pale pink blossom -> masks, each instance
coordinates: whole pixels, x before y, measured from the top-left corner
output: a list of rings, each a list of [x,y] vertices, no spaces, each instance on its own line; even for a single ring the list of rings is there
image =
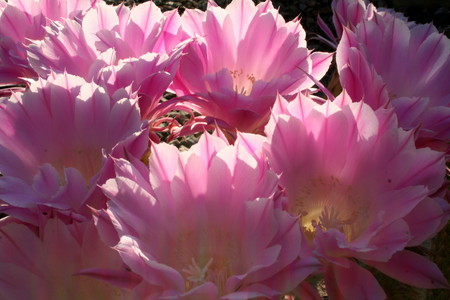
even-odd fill
[[[315,248],[314,252],[324,263],[324,274],[328,292],[333,299],[384,299],[385,294],[370,272],[356,263],[355,259],[372,266],[400,281],[424,288],[439,288],[448,287],[446,280],[435,264],[417,254],[407,251],[405,247],[417,246],[430,238],[446,224],[449,216],[449,205],[442,199],[429,197],[442,186],[445,173],[444,154],[426,148],[415,149],[413,133],[398,129],[394,111],[381,109],[374,111],[364,102],[351,103],[340,107],[329,101],[321,105],[307,97],[301,95],[289,103],[280,96],[275,106],[272,118],[266,128],[269,141],[267,145],[271,165],[280,175],[280,183],[288,195],[287,211],[301,218],[301,225],[306,236]]]
[[[52,72],[61,73],[66,72],[70,74],[80,76],[86,78],[92,65],[96,59],[97,54],[94,48],[88,44],[82,26],[79,21],[69,19],[65,19],[58,22],[53,22],[46,27],[46,33],[41,39],[32,41],[27,47],[27,51],[28,59],[33,70],[43,78],[47,78]]]
[[[129,154],[143,155],[147,147],[135,147],[135,140],[145,137],[145,124],[141,123],[139,111],[136,105],[136,99],[128,99],[129,95],[122,90],[117,91],[112,97],[106,94],[104,89],[93,83],[86,83],[82,78],[65,74],[50,76],[47,81],[41,79],[31,82],[30,89],[23,93],[16,93],[0,104],[0,119],[2,125],[0,129],[0,170],[3,176],[0,177],[0,197],[3,203],[1,209],[9,214],[17,215],[21,210],[20,217],[34,224],[42,213],[48,213],[51,207],[67,214],[77,214],[90,215],[84,206],[89,197],[97,188],[97,181],[108,154],[115,153],[118,158],[125,151]],[[100,205],[98,198],[89,204],[95,206]]]
[[[168,54],[181,42],[181,38],[176,38],[179,30],[179,15],[174,11],[163,14],[152,0],[132,8],[122,5],[115,7],[102,2],[97,3],[81,20],[77,21],[67,19],[52,23],[46,28],[47,33],[44,39],[35,41],[28,46],[28,55],[34,69],[43,77],[49,74],[50,70],[57,72],[65,72],[87,78],[91,66],[101,54],[114,48],[114,60],[107,63],[114,64],[120,59],[137,58],[147,53]]]
[[[314,260],[298,258],[301,244],[301,235],[297,220],[278,208],[272,198],[276,190],[277,176],[268,169],[261,149],[263,136],[240,136],[236,145],[229,145],[224,139],[206,134],[189,151],[181,152],[173,146],[166,144],[153,145],[148,169],[142,164],[132,164],[124,160],[116,160],[116,178],[110,179],[101,188],[110,199],[107,210],[99,212],[103,216],[97,225],[102,236],[113,244],[131,270],[141,276],[146,283],[150,292],[149,299],[224,299],[245,299],[257,297],[275,297],[292,289],[316,268]]]
[[[107,88],[108,93],[112,94],[118,89],[130,87],[133,92],[138,93],[142,119],[151,118],[153,111],[170,84],[177,70],[181,52],[181,48],[177,46],[181,39],[178,35],[180,18],[176,11],[164,13],[151,1],[149,2],[130,8],[123,6],[114,7],[102,2],[98,4],[88,12],[81,21],[68,19],[52,23],[46,28],[47,32],[45,38],[35,41],[28,46],[28,58],[33,68],[41,77],[45,78],[52,72],[61,73],[65,72],[85,78]]]
[[[57,218],[51,219],[42,228],[35,228],[8,217],[0,221],[0,299],[129,299],[130,292],[126,290],[126,285],[121,288],[81,274],[88,274],[93,272],[102,273],[105,278],[121,277],[127,279],[129,285],[132,286],[141,279],[127,270],[117,252],[103,244],[98,234],[93,222],[77,223],[67,225]]]
[[[81,18],[98,0],[65,1],[55,0],[40,1],[32,0],[11,0],[7,2],[0,0],[0,86],[15,84],[23,84],[21,77],[29,78],[36,77],[36,73],[32,69],[27,61],[26,50],[26,46],[33,40],[39,40],[44,38],[46,32],[44,27],[48,25],[53,21],[68,19],[72,20]]]
[[[114,51],[108,51],[103,54],[102,59],[98,59],[91,68],[89,72],[88,78],[92,78],[95,82],[107,89],[108,93],[113,94],[116,90],[124,88],[129,88],[139,96],[139,105],[142,119],[155,119],[154,112],[159,105],[159,102],[173,79],[178,68],[178,64],[181,54],[181,50],[179,47],[169,55],[165,54],[147,53],[137,58],[129,58],[116,61],[116,63],[110,63],[116,60]]]
[[[374,13],[371,18],[362,19],[351,27],[345,28],[337,49],[336,60],[342,86],[354,101],[364,100],[374,109],[390,105],[394,107],[401,127],[408,129],[418,128],[418,138],[417,145],[433,147],[444,152],[448,150],[448,142],[450,138],[450,86],[445,78],[450,71],[450,40],[443,34],[439,33],[433,25],[411,24],[388,11]]]
[[[380,17],[385,18],[395,17],[407,22],[409,27],[416,26],[415,22],[408,21],[408,18],[401,13],[389,8],[381,7],[375,7],[375,5],[365,0],[333,0],[331,4],[331,8],[333,12],[333,24],[336,30],[338,41],[342,36],[345,27],[352,30],[357,27],[357,25],[365,20],[371,20],[377,15]],[[327,25],[325,25],[330,33],[326,32],[329,37],[333,36]],[[335,41],[334,35],[332,39]]]
[[[130,8],[123,5],[115,7],[101,3],[97,4],[95,8],[87,13],[83,19],[82,24],[88,43],[99,52],[103,52],[110,48],[114,48],[117,52],[119,58],[138,57],[148,52],[157,53],[168,53],[182,40],[179,35],[180,21],[177,9],[163,13],[153,1],[149,1]]]
[[[206,12],[187,9],[182,16],[182,28],[186,36],[193,39],[185,49],[185,53],[180,62],[180,68],[171,87],[178,96],[185,96],[185,104],[204,115],[216,118],[241,131],[250,132],[261,131],[269,116],[269,111],[275,100],[277,92],[285,95],[313,87],[314,83],[305,73],[318,80],[325,74],[331,61],[331,53],[312,52],[306,48],[305,33],[298,19],[287,23],[268,0],[255,6],[252,0],[234,0],[224,10],[211,1]]]
[[[363,20],[372,18],[373,14],[376,13],[376,9],[372,3],[366,4],[366,1],[362,0],[332,0],[331,6],[333,13],[333,24],[336,30],[337,35],[339,39],[342,37],[344,27],[353,28]]]
[[[18,77],[33,77],[37,74],[30,68],[26,58],[26,52],[24,43],[27,44],[27,38],[42,38],[45,32],[43,28],[45,24],[45,19],[41,12],[38,4],[33,1],[29,3],[25,8],[20,1],[12,1],[6,2],[3,0],[0,1],[0,86],[16,85],[24,82]]]

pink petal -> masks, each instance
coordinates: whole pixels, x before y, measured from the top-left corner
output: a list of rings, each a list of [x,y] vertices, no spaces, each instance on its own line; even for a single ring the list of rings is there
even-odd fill
[[[435,199],[430,198],[426,198],[417,205],[404,219],[408,223],[411,235],[411,239],[408,243],[408,246],[417,246],[424,242],[431,237],[440,230],[442,225],[442,221],[445,220],[444,216],[445,214],[441,206]]]
[[[348,268],[332,265],[327,266],[327,271],[325,279],[327,286],[327,291],[331,292],[328,296],[334,299],[342,299],[337,295],[341,293],[344,299],[361,299],[374,300],[385,299],[386,295],[376,280],[370,272],[359,266],[356,262],[350,261]],[[329,289],[328,287],[330,285],[337,290]]]
[[[122,236],[120,242],[116,247],[125,263],[132,269],[132,271],[143,277],[145,280],[153,285],[164,287],[169,290],[184,291],[184,280],[180,274],[175,270],[166,265],[159,263],[152,259],[147,258],[144,253],[140,251],[138,244],[132,237],[126,236]]]
[[[400,219],[384,227],[376,233],[374,237],[370,240],[370,244],[373,248],[369,250],[360,249],[363,250],[359,253],[355,253],[355,257],[359,257],[362,259],[374,260],[379,261],[387,261],[398,251],[400,251],[405,248],[411,236],[409,230],[408,224],[404,220]]]
[[[437,265],[422,256],[410,251],[404,250],[393,255],[389,261],[384,263],[383,262],[365,261],[365,263],[376,268],[387,275],[392,277],[404,283],[422,288],[450,288],[450,286]]]

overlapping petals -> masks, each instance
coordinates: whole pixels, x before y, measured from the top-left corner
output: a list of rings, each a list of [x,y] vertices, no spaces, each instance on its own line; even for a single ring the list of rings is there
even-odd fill
[[[409,24],[403,19],[387,11],[384,11],[362,19],[352,27],[344,28],[342,37],[337,50],[337,68],[341,75],[341,83],[355,101],[364,100],[375,109],[390,104],[394,107],[399,120],[399,125],[406,129],[419,128],[419,134],[418,146],[429,146],[445,152],[448,148],[447,142],[450,138],[450,88],[443,78],[450,72],[449,58],[450,54],[450,40],[444,35],[439,33],[433,25]],[[362,93],[366,94],[362,100]],[[367,89],[368,85],[373,89]]]
[[[139,105],[142,119],[153,119],[159,115],[154,115],[154,111],[158,108],[160,99],[164,94],[172,81],[178,68],[178,63],[182,53],[181,48],[177,48],[170,55],[153,53],[147,53],[137,58],[131,58],[120,60],[115,64],[107,63],[115,60],[115,52],[111,51],[105,52],[103,58],[96,61],[94,66],[90,70],[90,75],[87,77],[92,77],[95,82],[104,87],[112,94],[119,89],[128,88],[132,91],[137,93],[139,97]]]
[[[329,101],[321,106],[303,95],[289,103],[280,96],[275,107],[272,119],[265,130],[269,138],[268,147],[272,165],[280,174],[280,183],[286,190],[288,197],[287,211],[300,217],[303,230],[315,247],[315,253],[325,260],[325,280],[331,294],[342,294],[345,299],[382,299],[384,293],[370,273],[347,258],[353,258],[374,266],[401,281],[427,288],[448,287],[446,280],[435,266],[424,258],[415,260],[411,257],[419,256],[403,249],[409,246],[419,245],[442,228],[449,218],[449,205],[442,199],[429,197],[442,185],[445,171],[443,154],[426,148],[415,149],[413,133],[398,128],[393,110],[373,110],[363,102],[353,103],[340,107]],[[394,273],[389,265],[394,263],[400,258],[410,273]],[[428,220],[427,229],[420,227],[419,217]],[[356,284],[360,289],[350,288]],[[373,295],[368,298],[363,295]]]
[[[305,73],[317,79],[321,78],[327,70],[331,59],[331,53],[312,52],[306,48],[305,33],[298,19],[286,23],[269,0],[255,6],[251,0],[235,1],[223,9],[211,2],[206,12],[187,10],[182,17],[182,28],[186,35],[194,39],[186,48],[180,63],[180,68],[174,80],[172,88],[179,96],[188,95],[196,95],[188,98],[194,108],[203,114],[222,120],[241,131],[252,132],[261,131],[262,126],[267,122],[270,109],[274,102],[277,93],[288,94],[311,87],[314,83]]]
[[[33,63],[33,67],[38,71],[41,76],[48,74],[50,69],[54,71],[64,71],[87,78],[90,68],[100,54],[114,48],[114,60],[108,63],[113,64],[122,59],[137,58],[147,53],[169,54],[182,40],[177,37],[179,25],[179,18],[174,17],[175,11],[165,14],[151,1],[150,1],[131,9],[123,5],[116,7],[107,5],[103,2],[98,3],[78,22],[66,19],[59,22],[54,22],[47,30],[47,34],[44,40],[32,43],[29,47],[29,55]],[[84,59],[84,63],[80,66],[79,59]],[[78,71],[81,66],[88,69]],[[174,36],[171,42],[170,36]]]
[[[334,0],[331,5],[333,12],[333,23],[339,39],[343,36],[344,27],[349,28],[353,28],[357,25],[363,20],[372,18],[374,13],[376,13],[376,9],[371,3],[367,4],[365,1],[359,0]]]
[[[377,281],[380,272],[407,285],[428,289],[449,288],[448,280],[434,263],[417,251],[430,244],[445,249],[446,240],[434,236],[448,224],[450,209],[448,201],[448,154],[450,134],[449,40],[432,25],[420,25],[391,10],[379,8],[362,0],[334,0],[332,6],[337,37],[321,18],[317,20],[336,51],[336,71],[332,80],[342,93],[333,95],[320,80],[327,72],[334,53],[316,52],[307,48],[306,35],[299,18],[286,22],[270,1],[233,0],[225,9],[210,0],[206,11],[191,9],[162,12],[153,1],[129,7],[123,4],[114,7],[97,0],[64,1],[56,0],[0,0],[0,299],[189,299],[193,300],[296,299],[386,299],[393,292]],[[317,96],[320,89],[329,99]]]
[[[94,298],[123,299],[131,294],[127,291],[93,278],[81,275],[80,271],[111,269],[131,281],[138,279],[131,272],[127,272],[123,263],[118,253],[104,245],[98,235],[93,222],[72,224],[68,225],[57,219],[50,219],[42,229],[33,228],[9,217],[1,220],[0,225],[0,268],[0,298],[5,299],[90,299]]]
[[[51,24],[52,21],[61,21],[65,19],[78,20],[84,16],[84,14],[96,4],[97,0],[67,1],[53,0],[49,1],[19,0],[14,0],[6,2],[3,0],[0,3],[0,87],[16,84],[24,84],[22,77],[31,78],[36,77],[36,73],[31,67],[27,59],[26,46],[33,40],[40,40],[44,38],[46,32],[44,27]]]
[[[164,13],[151,0],[138,6],[131,8],[122,5],[115,8],[104,3],[97,5],[95,9],[90,11],[83,19],[83,29],[91,46],[95,47],[98,51],[103,52],[111,48],[116,49],[119,58],[138,57],[148,52],[159,53],[169,53],[181,40],[177,37],[180,24],[178,14],[176,10],[171,11]]]
[[[117,89],[130,87],[132,92],[139,93],[141,110],[143,119],[152,117],[151,113],[171,83],[176,72],[182,48],[176,46],[181,42],[179,34],[179,16],[176,11],[164,13],[151,1],[131,9],[123,5],[115,8],[104,3],[98,3],[79,21],[68,19],[52,23],[47,28],[47,33],[44,39],[35,41],[28,46],[28,58],[33,68],[41,77],[45,78],[52,72],[61,73],[65,72],[83,77],[107,88],[109,93],[114,93]]]
[[[116,178],[110,180],[101,187],[110,199],[106,212],[119,236],[114,238],[107,229],[102,231],[109,240],[117,242],[116,248],[128,266],[145,280],[154,297],[166,297],[170,299],[244,299],[256,297],[272,297],[292,289],[310,273],[311,269],[295,267],[301,242],[298,221],[276,207],[272,197],[276,189],[277,178],[273,172],[269,172],[261,150],[262,140],[257,136],[245,136],[236,147],[228,144],[219,137],[204,135],[198,143],[188,151],[180,153],[175,147],[165,144],[153,145],[148,170],[143,173],[141,167],[136,167],[123,160],[116,161]]]
[[[51,76],[47,81],[43,80],[32,82],[29,90],[23,93],[17,93],[1,104],[0,118],[2,124],[0,132],[0,168],[3,175],[0,179],[0,190],[1,200],[8,204],[1,207],[9,213],[14,213],[8,209],[23,208],[26,212],[30,208],[35,214],[48,213],[47,208],[52,207],[68,213],[80,213],[84,210],[83,205],[96,187],[97,181],[108,154],[120,143],[127,145],[129,139],[135,139],[144,128],[140,120],[139,111],[134,100],[125,98],[130,96],[123,91],[119,91],[112,97],[105,93],[104,89],[92,83],[86,83],[82,78],[65,74]],[[36,222],[35,216],[30,221]]]

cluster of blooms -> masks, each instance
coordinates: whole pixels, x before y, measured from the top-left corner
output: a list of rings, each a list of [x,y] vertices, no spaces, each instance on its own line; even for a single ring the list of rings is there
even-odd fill
[[[187,9],[181,16],[177,10],[163,12],[151,1],[131,8],[121,5],[115,7],[96,0],[0,0],[0,212],[8,216],[0,219],[0,299],[181,299],[204,300],[227,299],[322,299],[311,278],[323,278],[329,299],[386,299],[386,294],[371,272],[375,269],[406,284],[423,288],[450,288],[448,283],[436,264],[411,250],[426,242],[445,226],[450,216],[450,206],[446,198],[446,162],[450,138],[450,40],[431,25],[414,24],[392,11],[379,9],[360,0],[334,0],[332,5],[337,36],[319,19],[331,45],[336,47],[335,54],[308,50],[300,19],[286,22],[269,0],[256,5],[250,0],[234,0],[224,9],[211,0],[206,11]],[[327,72],[335,55],[342,92],[333,96],[319,81]],[[166,141],[203,131],[199,141],[185,152]],[[173,112],[182,110],[188,112],[184,123]],[[166,101],[165,92],[175,93],[176,97]],[[328,99],[317,96],[318,87],[323,90]]]

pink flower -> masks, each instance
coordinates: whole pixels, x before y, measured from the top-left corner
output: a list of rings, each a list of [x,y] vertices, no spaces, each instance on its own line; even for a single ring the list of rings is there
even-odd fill
[[[30,68],[26,59],[26,53],[24,45],[27,38],[39,38],[44,35],[44,29],[41,27],[45,24],[45,20],[40,11],[39,6],[34,1],[27,6],[29,11],[24,11],[20,1],[9,1],[8,3],[2,0],[0,2],[0,86],[15,85],[24,82],[18,77],[33,77],[37,74]]]
[[[82,21],[66,20],[59,22],[53,22],[47,29],[47,34],[43,40],[35,41],[28,46],[28,58],[33,68],[41,77],[45,78],[52,72],[61,73],[65,72],[85,78],[107,88],[108,93],[112,94],[118,89],[131,87],[132,92],[139,93],[139,105],[141,109],[142,119],[150,118],[159,101],[170,84],[177,70],[182,49],[175,46],[182,40],[178,37],[179,17],[176,11],[163,14],[154,2],[150,1],[130,9],[124,5],[114,7],[102,2],[98,4],[86,14]]]
[[[137,58],[149,52],[153,53],[164,54],[170,53],[181,40],[171,36],[177,34],[179,26],[179,18],[173,16],[176,12],[163,14],[153,2],[149,1],[131,9],[123,5],[114,7],[103,2],[98,2],[93,9],[89,10],[81,21],[67,20],[52,23],[47,29],[46,39],[35,41],[29,45],[29,57],[34,69],[43,77],[49,74],[50,70],[57,72],[67,71],[69,73],[87,78],[91,67],[99,56],[110,49],[114,50],[114,60],[107,62],[112,65],[121,59]]]
[[[244,299],[256,297],[273,297],[289,291],[311,273],[316,266],[308,266],[309,260],[298,259],[300,247],[300,232],[297,220],[276,207],[272,197],[276,189],[277,177],[268,169],[261,149],[263,138],[259,136],[241,136],[235,146],[228,145],[223,139],[205,134],[196,145],[186,152],[180,152],[173,146],[166,144],[153,145],[148,169],[143,165],[133,165],[124,160],[116,160],[116,178],[108,180],[101,188],[110,199],[106,213],[117,233],[113,233],[104,223],[99,223],[100,233],[113,244],[129,267],[146,281],[150,292],[150,298],[165,297],[169,299]]]
[[[277,92],[286,95],[312,87],[314,83],[305,73],[319,80],[325,74],[331,61],[331,53],[312,52],[306,48],[305,33],[298,20],[286,22],[268,0],[256,6],[251,0],[234,0],[224,10],[211,1],[206,13],[195,10],[186,10],[182,17],[182,27],[187,37],[194,39],[185,49],[185,54],[181,59],[179,71],[174,80],[172,87],[176,94],[180,96],[194,95],[194,97],[185,97],[186,104],[202,114],[222,120],[241,131],[249,132],[260,131],[268,119],[270,109],[275,100]]]
[[[362,0],[332,0],[331,7],[333,11],[333,23],[335,28],[337,32],[338,38],[342,37],[344,27],[353,28],[363,20],[371,18],[376,10],[376,9],[371,2],[366,6],[366,2]]]
[[[130,285],[140,279],[126,269],[118,253],[103,244],[92,221],[67,225],[57,219],[50,219],[45,226],[39,229],[21,223],[8,217],[0,221],[0,298],[5,299],[123,299],[130,296],[130,292],[98,280],[80,274],[95,271],[100,272],[107,269],[114,271],[103,272],[105,278],[117,276],[127,279]]]
[[[341,83],[353,100],[362,100],[362,93],[366,94],[364,100],[375,109],[389,104],[394,107],[401,127],[407,129],[419,128],[417,145],[424,147],[429,146],[445,152],[448,148],[447,142],[450,138],[450,87],[445,79],[450,70],[450,41],[445,35],[438,33],[436,29],[432,24],[424,25],[408,24],[406,21],[386,11],[382,13],[375,13],[372,18],[362,20],[350,29],[345,29],[337,50],[336,58],[338,70],[341,76]],[[368,67],[361,68],[364,64]],[[367,90],[368,86],[373,88]]]
[[[178,64],[181,54],[181,49],[177,49],[169,55],[153,53],[147,53],[137,58],[131,58],[119,60],[114,64],[108,63],[105,59],[110,62],[116,60],[114,51],[105,52],[103,58],[96,61],[89,71],[90,75],[87,77],[92,77],[95,82],[107,89],[108,93],[113,94],[116,90],[124,88],[129,88],[139,96],[139,105],[142,119],[154,119],[153,111],[159,106],[159,101],[166,91],[173,79],[178,68]]]
[[[164,54],[170,52],[181,40],[178,33],[180,25],[179,15],[176,10],[169,11],[163,14],[159,8],[153,1],[149,1],[130,8],[123,5],[115,7],[102,3],[98,3],[95,8],[87,13],[82,22],[83,30],[86,36],[88,43],[98,51],[103,52],[113,47],[117,52],[120,59],[132,57],[138,57],[148,52]]]
[[[46,34],[41,40],[35,40],[27,46],[28,59],[32,67],[42,78],[46,78],[53,72],[60,73],[67,72],[70,74],[80,76],[86,79],[90,69],[96,58],[97,53],[93,47],[87,43],[84,31],[81,24],[76,20],[66,19],[60,22],[52,22],[46,29]]]
[[[55,0],[45,1],[23,0],[13,0],[6,2],[2,0],[0,2],[0,86],[10,84],[23,84],[24,82],[19,77],[31,78],[36,77],[36,73],[30,68],[26,55],[26,47],[30,42],[30,40],[39,40],[44,38],[45,34],[44,26],[49,25],[51,21],[81,18],[91,7],[98,0],[65,1]]]
[[[269,141],[267,145],[271,164],[280,175],[280,183],[286,190],[288,198],[287,209],[290,213],[300,217],[303,231],[315,248],[314,253],[324,261],[324,274],[329,294],[337,299],[381,299],[386,296],[371,274],[356,263],[355,259],[372,266],[403,282],[425,288],[448,287],[447,282],[435,264],[424,258],[405,249],[405,247],[417,246],[432,236],[444,226],[449,216],[449,205],[442,199],[429,197],[442,186],[445,170],[443,154],[426,148],[416,150],[412,131],[407,132],[397,127],[396,119],[391,110],[373,110],[363,102],[353,103],[339,107],[329,101],[319,105],[306,96],[301,96],[289,103],[280,96],[275,106],[273,116],[266,129]]]
[[[14,94],[0,105],[0,118],[2,125],[0,131],[0,169],[3,176],[0,179],[0,198],[9,205],[1,205],[3,210],[18,217],[16,210],[23,211],[21,218],[35,224],[39,215],[48,212],[49,208],[55,208],[67,214],[79,213],[91,215],[83,206],[95,189],[107,154],[123,152],[122,147],[128,148],[128,152],[142,155],[146,148],[140,149],[134,148],[132,141],[138,139],[140,135],[145,136],[135,100],[126,99],[130,96],[121,90],[112,96],[107,95],[104,89],[92,83],[86,83],[82,78],[65,74],[50,76],[47,81],[41,79],[31,83],[30,89],[23,93]],[[100,205],[92,201],[90,205]]]

